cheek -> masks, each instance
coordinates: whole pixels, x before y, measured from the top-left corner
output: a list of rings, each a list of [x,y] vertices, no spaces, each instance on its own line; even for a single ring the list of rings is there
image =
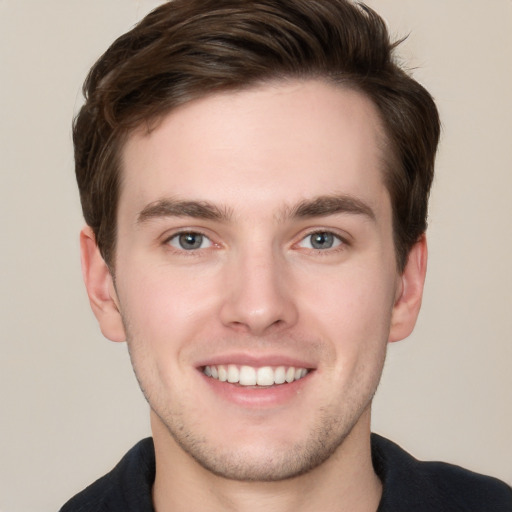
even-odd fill
[[[180,340],[184,341],[198,331],[204,324],[207,318],[211,318],[219,293],[219,289],[215,294],[215,277],[196,272],[176,269],[169,266],[152,267],[151,272],[144,273],[135,271],[129,273],[130,279],[123,281],[124,285],[119,292],[123,314],[130,327],[132,338],[142,339],[154,346],[159,344],[170,345],[176,345]]]
[[[303,302],[308,305],[310,312],[319,318],[324,319],[323,325],[338,332],[341,336],[346,331],[353,332],[357,331],[369,333],[388,329],[395,295],[394,282],[380,270],[367,266],[361,268],[353,267],[345,269],[341,268],[327,276],[316,276],[315,280],[303,283],[301,294],[305,297]]]
[[[309,293],[307,310],[303,311],[305,320],[310,328],[314,329],[321,339],[325,340],[331,347],[332,357],[329,364],[337,381],[349,386],[351,382],[355,386],[371,387],[380,374],[386,351],[389,334],[392,308],[394,300],[394,283],[378,265],[371,266],[366,265],[359,268],[353,266],[349,269],[340,269],[329,278],[320,281],[321,285],[310,283],[315,293]]]

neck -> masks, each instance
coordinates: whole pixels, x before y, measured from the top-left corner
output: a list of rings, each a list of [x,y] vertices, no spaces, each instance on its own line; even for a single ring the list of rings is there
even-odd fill
[[[156,457],[156,477],[153,489],[153,501],[156,512],[169,512],[173,510],[188,512],[207,509],[211,512],[248,512],[264,510],[271,512],[311,512],[321,510],[327,512],[376,512],[382,492],[382,485],[372,467],[370,439],[370,410],[368,409],[333,455],[325,462],[310,472],[294,478],[276,482],[243,482],[231,480],[215,475],[201,466],[178,446],[158,418],[152,413],[152,426]]]

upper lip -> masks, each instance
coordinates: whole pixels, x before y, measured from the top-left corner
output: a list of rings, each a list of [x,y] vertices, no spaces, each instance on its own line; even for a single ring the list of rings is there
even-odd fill
[[[313,369],[317,366],[310,360],[282,354],[270,354],[260,355],[237,352],[235,353],[228,353],[213,355],[198,362],[197,367],[202,368],[206,366],[233,364],[241,366],[249,366],[257,368],[268,366],[275,367],[282,366],[300,368]]]

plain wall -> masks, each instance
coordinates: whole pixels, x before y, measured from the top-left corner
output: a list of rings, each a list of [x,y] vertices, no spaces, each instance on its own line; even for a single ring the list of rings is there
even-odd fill
[[[0,512],[56,511],[65,500],[111,468],[129,447],[149,433],[148,409],[134,380],[124,344],[114,344],[103,340],[89,307],[80,274],[78,240],[82,219],[74,180],[70,122],[81,102],[80,87],[88,69],[110,43],[159,2],[152,0],[0,0],[0,189],[1,246],[0,445]],[[399,51],[416,76],[436,97],[443,120],[443,135],[431,205],[429,233],[430,256],[423,310],[415,332],[408,340],[391,345],[381,387],[375,400],[373,430],[392,438],[419,458],[447,460],[512,482],[512,342],[512,232],[511,228],[512,154],[512,2],[508,0],[368,0],[386,18],[394,35],[411,34]]]

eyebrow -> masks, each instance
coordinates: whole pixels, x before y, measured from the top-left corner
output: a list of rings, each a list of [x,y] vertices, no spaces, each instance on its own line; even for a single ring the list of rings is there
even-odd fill
[[[165,198],[150,203],[143,208],[138,215],[137,219],[137,223],[141,224],[151,219],[163,217],[190,217],[194,218],[226,222],[230,220],[232,216],[232,212],[227,208],[220,208],[215,205],[205,201],[189,201],[177,200],[169,198]]]
[[[137,223],[142,224],[152,219],[164,217],[187,217],[224,222],[229,222],[233,216],[232,210],[226,207],[220,207],[206,201],[189,201],[164,198],[148,204],[140,211],[137,217]],[[375,213],[369,205],[354,196],[341,194],[320,196],[310,199],[301,201],[292,207],[285,208],[284,213],[279,215],[279,219],[294,218],[304,218],[319,217],[345,213],[363,215],[374,221],[376,220]]]
[[[303,218],[318,217],[344,213],[363,215],[374,221],[376,220],[376,215],[370,206],[363,201],[351,195],[340,194],[338,195],[333,195],[319,196],[310,200],[305,200],[300,202],[291,209],[290,216],[297,218]]]

